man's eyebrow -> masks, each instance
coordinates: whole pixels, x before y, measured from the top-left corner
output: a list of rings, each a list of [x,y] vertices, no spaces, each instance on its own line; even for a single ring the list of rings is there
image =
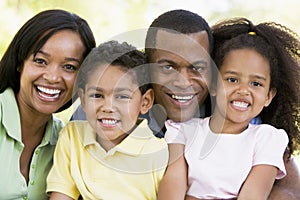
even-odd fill
[[[164,63],[177,64],[173,61],[168,59],[161,59],[156,62],[156,63],[160,64]]]
[[[205,60],[200,60],[196,61],[190,64],[194,65],[203,64],[208,65],[208,62]]]

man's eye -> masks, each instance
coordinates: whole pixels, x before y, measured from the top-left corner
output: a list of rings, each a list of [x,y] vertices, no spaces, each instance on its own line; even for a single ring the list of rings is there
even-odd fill
[[[47,64],[45,60],[44,59],[36,58],[35,57],[34,62],[35,62],[39,64],[47,65],[45,64]]]
[[[173,66],[169,65],[164,65],[166,66],[162,66],[162,69],[168,71],[166,70],[170,71],[168,70],[173,70],[174,69]]]
[[[201,73],[205,71],[207,68],[208,67],[202,66],[193,66],[192,69],[196,71]]]

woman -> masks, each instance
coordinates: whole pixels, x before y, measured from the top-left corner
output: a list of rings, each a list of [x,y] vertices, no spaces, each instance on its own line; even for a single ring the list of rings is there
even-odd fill
[[[2,160],[0,167],[0,199],[48,199],[45,192],[46,184],[46,177],[52,165],[52,157],[58,133],[64,124],[57,119],[53,118],[52,114],[69,106],[71,102],[74,82],[81,63],[85,57],[95,45],[95,40],[91,30],[87,22],[75,14],[62,10],[47,10],[36,15],[24,24],[15,36],[0,62],[0,157]]]

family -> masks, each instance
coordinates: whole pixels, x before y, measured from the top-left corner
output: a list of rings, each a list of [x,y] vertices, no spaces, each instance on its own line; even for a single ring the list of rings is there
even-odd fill
[[[63,10],[44,10],[26,22],[16,34],[0,61],[0,155],[3,161],[0,167],[0,199],[60,200],[85,199],[131,200],[152,199],[166,200],[185,199],[248,199],[293,200],[300,199],[300,173],[292,156],[300,151],[300,38],[296,33],[283,25],[272,22],[253,24],[251,20],[244,18],[227,19],[211,26],[198,14],[182,9],[167,11],[156,18],[148,28],[144,50],[139,50],[127,41],[106,41],[97,46],[92,32],[87,22],[76,14]],[[66,125],[52,114],[68,108],[77,96],[82,103]]]

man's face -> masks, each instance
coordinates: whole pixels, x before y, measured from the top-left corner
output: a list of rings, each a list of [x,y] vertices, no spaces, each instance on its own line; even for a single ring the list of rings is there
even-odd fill
[[[174,121],[185,121],[190,119],[195,116],[199,109],[199,105],[201,105],[207,96],[208,92],[208,85],[211,80],[211,71],[209,51],[209,44],[207,32],[203,31],[191,34],[180,34],[168,32],[163,30],[159,30],[157,36],[155,48],[156,48],[149,60],[152,64],[150,68],[151,78],[155,95],[155,103],[159,104],[165,108],[168,118]]]

